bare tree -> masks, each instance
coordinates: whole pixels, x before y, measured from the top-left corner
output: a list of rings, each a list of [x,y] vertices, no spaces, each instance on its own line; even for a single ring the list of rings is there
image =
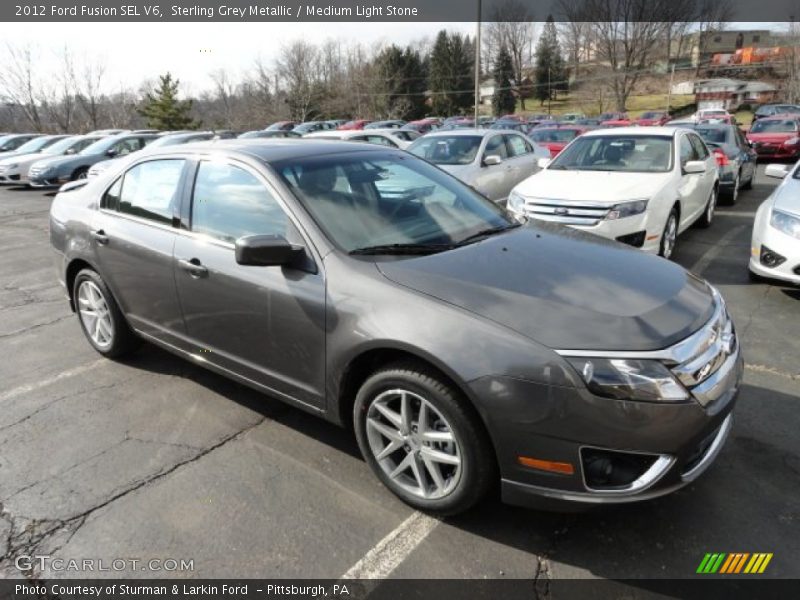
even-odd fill
[[[516,0],[504,0],[501,4],[494,6],[491,16],[491,20],[486,27],[483,58],[484,64],[491,65],[501,48],[505,47],[512,59],[513,72],[515,85],[520,86],[526,77],[525,71],[532,61],[534,32],[533,15],[529,8],[529,4]],[[520,92],[521,108],[525,110],[525,101],[524,94]]]
[[[103,81],[106,69],[105,63],[102,58],[85,56],[81,61],[83,66],[80,72],[76,72],[74,85],[77,92],[77,102],[83,113],[87,129],[98,129],[101,118],[101,104]]]
[[[43,95],[41,84],[35,77],[35,50],[29,45],[17,47],[7,43],[8,60],[3,71],[2,86],[5,90],[4,94],[10,102],[19,106],[30,125],[37,131],[43,131],[42,115],[40,109]]]
[[[42,107],[45,111],[50,122],[60,131],[66,133],[74,130],[74,119],[77,106],[76,97],[74,70],[74,61],[70,49],[66,45],[60,52],[61,63],[58,72],[51,78],[50,83],[43,91],[43,97],[41,101]]]
[[[289,107],[292,118],[302,121],[306,120],[317,111],[314,103],[318,100],[319,86],[319,51],[316,46],[304,40],[297,40],[281,48],[276,64],[276,71],[285,85]]]
[[[734,9],[732,0],[698,0],[696,3],[696,14],[698,41],[698,57],[696,69],[696,74],[699,74],[702,67],[704,66],[703,59],[707,46],[709,38],[716,32],[724,30],[728,22],[734,14]]]
[[[226,128],[234,128],[238,104],[237,87],[231,80],[226,69],[216,69],[210,76],[214,86],[214,90],[213,99],[218,109],[218,115],[217,122]]]

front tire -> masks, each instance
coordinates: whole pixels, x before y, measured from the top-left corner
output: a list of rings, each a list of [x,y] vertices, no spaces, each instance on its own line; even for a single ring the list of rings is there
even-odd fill
[[[494,453],[482,424],[464,397],[437,373],[411,363],[400,363],[380,370],[367,379],[358,392],[354,407],[354,421],[356,437],[363,456],[377,477],[399,498],[416,509],[439,515],[452,515],[466,511],[485,496],[496,479]]]
[[[73,286],[73,297],[81,328],[87,339],[97,352],[109,358],[118,358],[134,350],[138,344],[139,339],[128,325],[109,289],[98,273],[90,269],[82,269],[76,277]]]
[[[73,174],[71,180],[74,181],[80,180],[87,179],[88,175],[88,168],[82,167],[77,169]]]
[[[659,251],[659,255],[669,260],[674,252],[677,240],[678,228],[678,211],[677,207],[673,207],[668,217],[661,239]]]

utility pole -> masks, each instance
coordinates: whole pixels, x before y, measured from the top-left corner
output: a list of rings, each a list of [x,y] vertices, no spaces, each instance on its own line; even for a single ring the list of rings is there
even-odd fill
[[[482,8],[482,0],[477,0],[477,12],[476,35],[475,45],[474,68],[475,89],[474,92],[474,126],[478,128],[479,118],[480,92],[481,58],[481,30]]]
[[[671,98],[672,90],[674,82],[675,68],[674,62],[671,69],[671,74],[669,83],[669,87],[667,97],[667,101],[666,110],[668,117],[670,112],[671,104]]]
[[[551,68],[552,67],[548,66],[548,116],[551,116],[551,103],[552,99],[551,80]]]

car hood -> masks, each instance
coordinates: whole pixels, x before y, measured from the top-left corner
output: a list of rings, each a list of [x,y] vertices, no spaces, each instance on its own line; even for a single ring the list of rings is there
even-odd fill
[[[41,157],[41,154],[37,153],[26,153],[22,154],[14,153],[10,153],[8,154],[0,154],[0,165],[5,164],[10,164],[35,158],[36,157]]]
[[[777,209],[790,214],[800,217],[800,180],[792,179],[776,189],[773,196],[773,208]],[[791,174],[786,176],[791,177]]]
[[[526,197],[545,198],[581,202],[605,202],[612,204],[634,199],[651,198],[660,191],[665,181],[669,177],[669,173],[633,173],[544,169],[519,184],[514,191]]]
[[[389,280],[491,320],[553,349],[647,351],[665,348],[689,336],[707,322],[713,311],[713,297],[709,286],[676,264],[605,239],[570,228],[548,223],[530,223],[522,227],[461,248],[428,256],[377,262],[378,268]]]
[[[779,142],[781,143],[793,137],[796,137],[796,134],[788,132],[782,133],[748,133],[747,138],[752,141],[765,142]]]

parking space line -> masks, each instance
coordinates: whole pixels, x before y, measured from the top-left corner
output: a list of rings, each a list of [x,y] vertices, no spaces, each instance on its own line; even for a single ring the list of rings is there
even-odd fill
[[[743,231],[748,226],[740,225],[730,230],[724,235],[688,269],[699,276],[711,263],[715,259],[727,248],[727,244]]]
[[[756,211],[723,211],[717,210],[715,212],[715,216],[735,217],[754,218],[756,215]]]
[[[441,521],[419,512],[414,513],[380,541],[339,578],[343,580],[350,579],[376,579],[385,578],[391,574],[424,540],[436,527]]]
[[[0,402],[7,400],[12,398],[53,384],[65,379],[80,375],[110,361],[106,359],[98,359],[98,360],[61,372],[49,378],[37,381],[36,383],[26,384],[12,389],[0,394]]]

